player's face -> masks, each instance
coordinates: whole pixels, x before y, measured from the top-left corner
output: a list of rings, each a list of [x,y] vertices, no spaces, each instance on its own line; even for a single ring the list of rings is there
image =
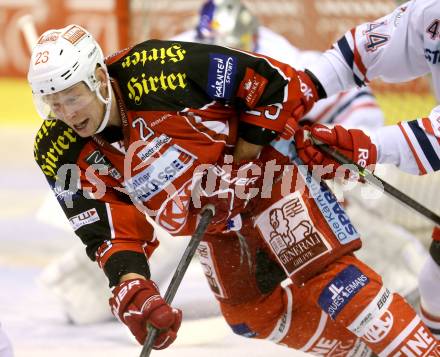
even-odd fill
[[[85,83],[81,82],[60,92],[45,96],[44,100],[50,107],[56,118],[62,120],[74,130],[80,137],[88,137],[94,134],[100,125],[104,115],[105,106],[98,98],[95,92],[92,92]]]

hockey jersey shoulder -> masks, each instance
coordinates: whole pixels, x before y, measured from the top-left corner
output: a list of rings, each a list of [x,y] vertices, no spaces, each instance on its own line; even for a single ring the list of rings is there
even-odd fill
[[[118,84],[127,109],[140,111],[145,110],[181,110],[187,107],[200,107],[208,103],[206,96],[198,91],[198,87],[191,82],[191,69],[188,63],[188,53],[192,44],[185,42],[153,40],[146,40],[118,54],[107,61],[107,67],[110,75]]]
[[[61,121],[57,120],[45,120],[38,131],[35,138],[34,145],[34,158],[40,168],[48,179],[56,179],[58,169],[64,164],[75,164],[81,151],[88,139],[81,138],[69,127]]]
[[[190,108],[201,108],[212,102],[216,101],[230,105],[244,105],[248,107],[262,106],[283,102],[285,98],[285,88],[289,82],[287,77],[291,74],[291,68],[274,60],[272,63],[262,55],[247,53],[229,48],[212,45],[189,42],[150,40],[138,44],[114,58],[111,62],[107,63],[109,74],[118,84],[127,109],[135,111],[181,111]],[[251,88],[253,95],[246,97]],[[254,89],[251,85],[253,80],[256,80]]]

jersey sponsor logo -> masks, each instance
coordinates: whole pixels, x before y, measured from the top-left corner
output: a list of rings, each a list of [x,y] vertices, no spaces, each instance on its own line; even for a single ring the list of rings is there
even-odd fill
[[[91,224],[100,220],[97,210],[94,208],[83,212],[75,216],[69,218],[69,221],[72,227],[75,231],[83,226]]]
[[[160,74],[151,74],[151,69],[147,73],[139,73],[135,76],[131,76],[127,83],[128,94],[128,98],[137,105],[141,104],[145,96],[158,92],[173,91],[186,88],[187,84],[186,73],[176,72],[168,72],[160,71]],[[168,62],[176,63],[184,60],[186,52],[180,43],[175,43],[167,47],[149,48],[138,51],[134,50],[128,55],[122,59],[121,67],[126,70],[131,67],[141,65],[142,67],[151,61],[160,65],[164,65]]]
[[[78,193],[68,189],[66,189],[62,186],[60,182],[56,181],[54,182],[56,183],[52,184],[51,183],[52,189],[58,201],[66,203],[68,201],[72,202],[71,201],[79,197]]]
[[[237,186],[246,186],[250,185],[254,183],[258,180],[258,177],[235,177],[231,178],[231,174],[230,170],[225,170],[223,167],[227,168],[227,164],[222,167],[216,164],[211,167],[212,171],[217,177],[221,177],[223,181],[229,184],[233,184]],[[253,169],[256,165],[251,165],[247,164],[240,167],[243,171],[241,172],[245,172],[249,169]]]
[[[155,120],[150,123],[150,127],[153,127],[160,124],[164,121],[172,117],[174,117],[170,114],[165,114],[160,117],[160,118]]]
[[[440,357],[440,349],[437,345],[436,340],[430,335],[425,326],[420,326],[409,338],[405,339],[405,343],[399,346],[399,349],[394,351],[392,355],[398,357],[404,356],[419,357]]]
[[[256,221],[256,225],[264,238],[275,254],[288,275],[292,274],[298,270],[331,250],[329,243],[321,236],[314,225],[303,200],[299,192],[294,192],[272,205],[259,216]]]
[[[438,64],[440,61],[440,50],[436,49],[434,50],[428,49],[430,48],[425,48],[424,51],[425,55],[425,59],[429,62],[433,64]]]
[[[77,137],[72,128],[67,128],[59,135],[53,139],[52,139],[48,148],[44,153],[40,151],[40,143],[43,138],[48,135],[48,129],[57,124],[57,121],[45,121],[43,125],[37,134],[36,140],[34,146],[34,150],[37,162],[39,163],[41,169],[46,176],[50,177],[57,178],[57,174],[60,164],[59,162],[64,155],[70,148],[72,143],[77,142]]]
[[[290,321],[288,321],[289,317],[290,316],[286,313],[284,313],[278,321],[276,331],[276,336],[286,336],[284,335],[288,332],[286,330],[289,326],[290,328]]]
[[[346,340],[348,341],[343,342],[339,340],[335,339],[320,338],[316,344],[315,344],[311,350],[307,351],[314,355],[329,356],[345,356],[355,347],[356,339]]]
[[[391,294],[391,293],[387,288],[384,293],[381,296],[378,302],[377,303],[377,308],[380,310],[387,302],[388,301]]]
[[[140,65],[145,66],[146,63],[151,62],[157,62],[163,65],[167,62],[177,63],[178,62],[183,61],[187,52],[180,43],[175,43],[168,47],[150,48],[139,51],[133,51],[123,59],[121,64],[123,68],[128,68],[134,66]]]
[[[387,309],[390,304],[392,300],[392,296],[390,291],[386,288],[382,287],[378,294],[375,297],[361,313],[356,318],[347,328],[356,335],[360,337],[364,335],[366,330],[368,330],[370,324],[375,318],[381,314],[383,310]]]
[[[122,176],[119,172],[111,163],[106,157],[100,150],[95,150],[89,154],[85,159],[85,162],[92,166],[100,165],[104,165],[108,170],[108,175],[117,180],[121,179]]]
[[[388,334],[391,330],[393,326],[394,320],[394,316],[389,310],[385,310],[383,314],[373,322],[367,331],[362,337],[368,342],[373,343],[377,343],[383,340]]]
[[[191,156],[172,147],[163,153],[163,155],[139,173],[124,181],[124,184],[127,190],[136,198],[143,202],[144,202],[153,197],[160,192],[174,180],[186,171],[192,164],[194,160]]]
[[[304,172],[300,166],[299,171],[305,180],[306,184],[310,191],[310,194],[313,198],[318,206],[324,218],[338,240],[342,244],[347,244],[359,238],[359,234],[351,222],[349,218],[335,196],[323,182],[319,183],[313,178],[311,174],[306,171]]]
[[[179,89],[185,89],[187,85],[186,74],[178,72],[174,73],[165,73],[161,70],[160,75],[151,75],[147,76],[145,73],[141,73],[140,76],[132,76],[127,83],[128,97],[131,100],[137,105],[141,104],[144,96],[161,91],[175,91]]]
[[[188,209],[191,197],[191,179],[178,191],[177,196],[173,196],[163,205],[163,209],[158,213],[157,217],[157,221],[160,226],[164,228],[169,232],[173,234],[178,233],[184,226],[187,220],[188,216]]]
[[[141,150],[137,153],[137,155],[142,161],[146,161],[155,154],[159,152],[162,147],[167,144],[170,143],[171,139],[170,137],[164,134],[159,135],[161,136],[155,138],[147,145]]]
[[[268,81],[267,79],[250,68],[246,68],[245,76],[240,84],[237,96],[243,99],[248,107],[253,108],[257,103],[263,93]]]
[[[58,39],[61,32],[62,31],[53,31],[46,34],[44,34],[39,38],[38,43],[38,44],[42,44],[46,42],[53,42],[57,40]]]
[[[70,42],[74,45],[78,42],[85,36],[86,36],[86,32],[81,28],[75,25],[74,25],[68,29],[64,34],[62,37],[66,39],[66,40]]]
[[[369,283],[369,278],[362,273],[357,267],[350,265],[339,273],[323,290],[320,295],[318,300],[319,304],[324,311],[328,313],[331,318],[335,319],[342,310],[361,289]]]
[[[235,80],[235,75],[237,68],[236,64],[237,60],[236,57],[213,53],[210,56],[208,77],[207,92],[212,98],[221,99],[229,99],[232,97]]]
[[[203,241],[199,243],[197,250],[197,254],[203,270],[212,291],[217,297],[222,298],[228,298],[219,278],[215,265],[214,257],[212,255],[212,248],[208,242]]]

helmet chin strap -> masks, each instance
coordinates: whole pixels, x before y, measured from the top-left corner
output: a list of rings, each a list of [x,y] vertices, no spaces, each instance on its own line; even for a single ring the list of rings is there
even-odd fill
[[[105,109],[104,117],[103,118],[100,125],[94,134],[97,134],[103,131],[106,127],[110,118],[110,113],[112,98],[112,90],[108,73],[106,73],[107,89],[108,87],[109,94],[107,99],[104,99],[101,93],[100,94],[100,89],[101,83],[98,83],[98,84],[95,90],[96,94],[100,101],[104,103],[106,108]]]

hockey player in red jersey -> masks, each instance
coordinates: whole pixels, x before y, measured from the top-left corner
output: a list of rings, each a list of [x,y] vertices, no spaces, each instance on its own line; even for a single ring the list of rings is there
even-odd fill
[[[201,5],[197,27],[172,37],[171,41],[199,42],[225,46],[258,53],[288,64],[299,70],[320,56],[320,51],[302,51],[292,45],[286,38],[259,24],[259,19],[239,0],[208,0]],[[75,248],[47,267],[39,280],[60,300],[70,321],[77,324],[97,322],[109,318],[111,314],[103,303],[109,293],[105,283],[97,286],[96,281],[100,279],[102,274],[88,259],[83,253],[81,245],[77,244]],[[384,117],[369,87],[353,89],[319,101],[313,107],[302,119],[308,122],[336,123],[351,127],[360,127],[371,130],[384,125]],[[181,239],[161,239],[161,245],[152,258],[151,270],[160,289],[175,270],[174,254],[170,254],[171,249],[181,254],[188,242],[189,236]],[[55,220],[54,215],[64,215],[50,192],[37,215],[50,225],[56,225],[61,220]],[[84,296],[81,292],[88,284],[94,287],[87,296],[87,301],[81,301],[77,296]],[[382,241],[377,235],[370,239],[362,230],[363,242]],[[218,311],[217,305],[213,300],[205,304],[209,311]],[[371,252],[363,248],[363,253],[374,258],[378,251]],[[394,242],[399,252],[401,251],[401,241],[396,238]],[[385,269],[379,267],[381,274],[394,269]],[[365,210],[362,206],[362,219],[365,219]],[[388,279],[388,284],[396,281],[396,279]],[[63,225],[63,229],[71,230],[67,225]],[[406,282],[404,291],[409,290]],[[388,273],[382,277],[387,280]],[[355,203],[351,201],[351,210]],[[370,216],[369,220],[378,219]],[[77,279],[82,284],[76,284]],[[382,221],[381,226],[387,224]],[[70,268],[67,272],[66,265]]]
[[[439,2],[435,0],[413,0],[401,5],[388,15],[369,23],[362,24],[349,31],[340,39],[320,59],[309,67],[319,80],[327,95],[333,95],[341,90],[345,90],[356,85],[360,86],[377,77],[389,82],[404,82],[431,72],[435,97],[440,101],[440,70],[438,64],[438,45],[440,29],[440,9]],[[392,164],[409,173],[422,175],[440,170],[440,107],[436,106],[427,117],[377,129],[370,137],[361,130],[347,130],[340,126],[331,129],[318,124],[308,129],[314,137],[346,154],[350,158],[363,166],[379,163]],[[421,312],[422,318],[436,336],[440,338],[440,234],[438,227],[433,230],[430,254],[419,275],[419,289],[421,296]],[[335,165],[326,172],[328,177],[333,176],[339,165],[331,158],[320,152],[305,135],[303,131],[297,131],[296,136],[296,147],[299,157],[312,168],[315,165]]]
[[[35,158],[76,233],[86,246],[87,255],[103,269],[113,290],[110,306],[113,312],[131,331],[141,344],[145,339],[147,322],[162,330],[153,345],[157,349],[166,348],[176,339],[183,313],[168,305],[161,297],[150,275],[148,261],[158,243],[144,214],[152,216],[157,224],[174,234],[190,234],[194,229],[201,206],[210,201],[216,208],[216,214],[198,249],[199,257],[212,291],[220,303],[223,315],[234,332],[243,336],[270,340],[297,349],[321,355],[367,355],[372,351],[384,355],[427,350],[437,356],[437,342],[404,299],[383,286],[380,276],[356,258],[352,253],[361,246],[358,233],[331,192],[304,170],[292,164],[289,119],[304,115],[323,92],[313,76],[267,57],[217,46],[180,42],[150,40],[121,51],[104,60],[100,47],[86,30],[76,24],[45,32],[33,50],[28,76],[37,110],[45,120],[35,139]]]

